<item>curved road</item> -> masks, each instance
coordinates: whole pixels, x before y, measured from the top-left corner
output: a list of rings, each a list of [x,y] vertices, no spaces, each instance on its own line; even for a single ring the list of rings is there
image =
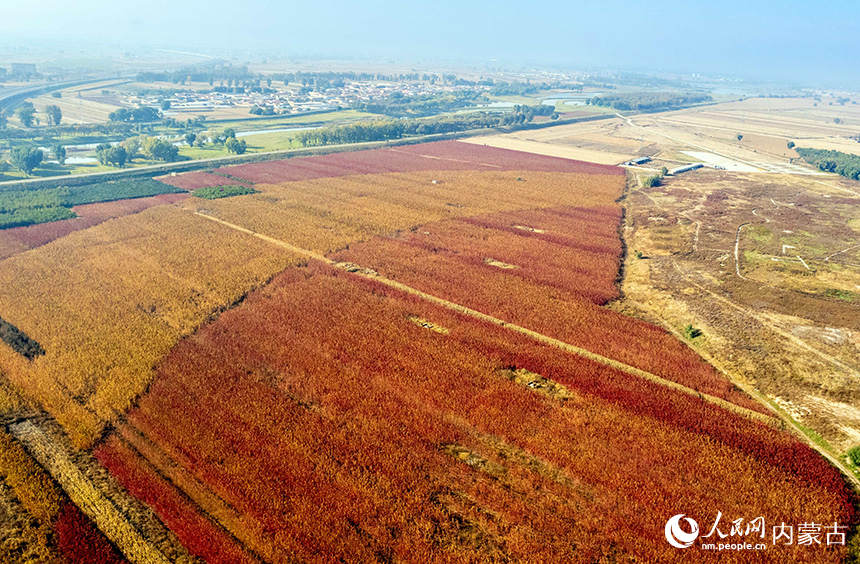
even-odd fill
[[[121,77],[111,77],[103,76],[101,77],[59,82],[46,82],[30,85],[23,87],[0,89],[0,112],[3,112],[14,107],[25,99],[49,92],[89,83],[94,83]]]

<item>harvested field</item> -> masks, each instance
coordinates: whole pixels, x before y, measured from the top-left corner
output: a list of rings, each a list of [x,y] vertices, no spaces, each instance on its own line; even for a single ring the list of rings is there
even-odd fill
[[[619,164],[638,156],[653,154],[656,150],[650,142],[625,136],[621,119],[608,119],[599,121],[562,125],[544,129],[519,131],[511,133],[466,138],[464,142],[519,151],[525,151],[548,156],[582,160],[609,165]]]
[[[631,248],[639,250],[647,259],[628,259],[621,311],[644,312],[678,332],[690,323],[704,332],[691,343],[714,363],[757,390],[832,445],[836,456],[855,445],[860,429],[856,415],[832,405],[853,405],[860,399],[857,368],[860,363],[860,348],[855,338],[860,312],[854,292],[859,283],[860,247],[856,247],[856,231],[850,226],[860,199],[851,193],[850,181],[829,177],[822,179],[797,175],[745,174],[716,171],[700,171],[666,181],[664,186],[635,190],[630,196],[626,237]]]
[[[312,558],[317,554],[346,558],[457,561],[464,558],[565,559],[574,543],[577,559],[593,559],[606,552],[668,562],[683,558],[656,533],[678,507],[704,521],[720,510],[727,516],[767,514],[788,520],[808,519],[849,521],[854,518],[849,495],[838,475],[818,455],[786,434],[667,389],[428,304],[379,285],[324,266],[290,270],[175,348],[161,365],[153,386],[129,415],[129,421],[228,504],[248,517],[232,534],[249,539],[248,548],[270,547],[276,557]],[[510,367],[544,376],[568,390],[562,397],[538,392],[503,374]],[[803,557],[799,547],[777,547],[766,556],[775,561]],[[100,447],[107,465],[118,443],[112,439]],[[433,332],[411,321],[413,315],[449,332]],[[821,558],[839,560],[841,553],[822,550]],[[681,478],[696,475],[695,485]]]

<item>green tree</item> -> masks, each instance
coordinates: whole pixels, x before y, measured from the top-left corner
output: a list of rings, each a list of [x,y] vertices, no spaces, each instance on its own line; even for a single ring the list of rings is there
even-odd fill
[[[194,143],[197,137],[196,133],[191,132],[187,133],[184,137],[186,143],[189,147],[193,146]]]
[[[660,175],[652,175],[654,176],[649,176],[644,179],[642,183],[644,187],[654,187],[662,185],[662,180]]]
[[[33,147],[14,147],[10,153],[10,160],[11,164],[29,176],[36,167],[42,162],[44,155],[40,149]]]
[[[55,126],[60,125],[62,118],[62,112],[59,106],[55,105],[49,105],[45,107],[45,112],[48,117],[48,123]]]
[[[234,129],[232,128],[225,128],[222,134],[225,140],[227,139],[234,138],[236,137],[236,133]]]
[[[59,164],[64,165],[67,154],[65,147],[60,144],[55,144],[53,148],[53,153]]]
[[[237,154],[242,154],[246,152],[247,145],[245,140],[238,140],[234,137],[231,137],[226,140],[225,145],[226,149],[231,153]]]
[[[128,155],[127,151],[124,147],[120,146],[114,146],[109,149],[107,159],[108,163],[118,167],[124,167],[128,159]]]
[[[663,177],[667,175],[668,173],[669,172],[667,167],[666,166],[662,166],[660,172],[660,176]]]
[[[141,156],[141,137],[140,136],[136,137],[132,137],[124,140],[119,144],[126,149],[128,162],[131,162],[133,159]]]
[[[695,327],[689,324],[684,327],[683,332],[685,337],[689,340],[695,339],[702,335],[702,331]]]
[[[168,100],[162,100],[160,106],[163,111],[165,111],[171,108],[171,102]]]
[[[146,138],[142,143],[142,151],[148,156],[154,159],[166,162],[171,162],[177,160],[178,156],[178,148],[168,141],[164,139],[156,138]]]
[[[111,148],[111,145],[107,143],[101,143],[96,146],[96,157],[101,165],[105,165],[109,164],[107,158],[109,149]]]
[[[851,462],[854,466],[860,467],[860,446],[855,446],[848,450],[848,457]]]
[[[795,143],[793,141],[789,141],[787,144],[787,148],[789,149],[793,149],[795,147]]]
[[[123,167],[128,160],[128,153],[126,149],[120,145],[116,146],[112,146],[108,144],[100,144],[96,150],[97,157],[100,163],[104,165],[110,165],[118,167]]]
[[[26,127],[31,127],[34,122],[35,110],[32,104],[28,103],[25,103],[18,108],[16,113],[21,123]]]

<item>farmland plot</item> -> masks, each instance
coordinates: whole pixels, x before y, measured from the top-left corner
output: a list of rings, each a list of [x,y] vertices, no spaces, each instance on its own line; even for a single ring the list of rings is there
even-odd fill
[[[267,557],[430,560],[497,559],[592,560],[610,554],[676,562],[682,556],[656,534],[677,506],[693,515],[762,513],[788,520],[811,514],[822,520],[851,520],[853,508],[836,471],[789,435],[686,396],[425,303],[379,285],[314,265],[289,271],[177,347],[161,365],[152,387],[128,416],[130,424],[245,519],[200,521],[201,530],[187,530],[188,540],[208,530],[225,528],[248,549]],[[97,452],[108,467],[120,469],[121,441],[113,436]],[[803,557],[798,546],[768,552],[773,561]],[[554,395],[527,384],[554,381]],[[511,368],[534,375],[533,380],[510,377]],[[197,501],[206,514],[213,515],[210,499]],[[410,321],[417,316],[443,332]],[[135,477],[125,475],[129,488],[135,488]],[[841,557],[829,550],[822,561]]]
[[[0,261],[0,317],[45,350],[31,361],[0,343],[0,366],[11,382],[53,415],[76,444],[88,447],[126,490],[150,507],[193,555],[208,561],[592,561],[609,560],[680,561],[685,554],[668,547],[661,531],[668,517],[682,511],[703,523],[720,512],[732,518],[855,523],[854,498],[835,469],[814,451],[776,427],[765,411],[665,330],[603,307],[619,296],[621,197],[626,180],[621,169],[454,142],[430,144],[243,165],[162,179],[183,188],[248,185],[257,192],[212,200],[193,198],[108,221]],[[765,561],[805,560],[809,553],[794,545],[767,552]],[[839,547],[814,553],[819,561],[839,561],[847,550]]]
[[[41,344],[46,353],[30,363],[4,345],[0,349],[3,368],[12,382],[42,402],[79,444],[86,444],[99,433],[103,423],[125,408],[149,383],[153,365],[183,336],[193,331],[200,323],[291,263],[292,258],[263,244],[247,241],[235,234],[221,232],[206,221],[171,207],[157,207],[133,216],[112,220],[90,229],[77,232],[27,253],[0,262],[2,317]]]

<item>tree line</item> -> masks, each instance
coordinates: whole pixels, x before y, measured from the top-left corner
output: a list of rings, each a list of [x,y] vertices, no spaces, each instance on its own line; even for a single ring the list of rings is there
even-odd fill
[[[833,150],[829,150],[805,148],[795,148],[798,154],[809,163],[826,172],[832,172],[851,179],[860,180],[860,156]]]
[[[502,127],[519,125],[530,122],[538,115],[557,117],[553,106],[543,105],[532,106],[518,105],[513,111],[501,114],[482,112],[432,119],[389,119],[361,122],[352,124],[327,127],[299,132],[295,140],[303,146],[316,146],[390,140],[412,135],[425,135],[450,133],[472,129]]]
[[[595,96],[585,101],[589,105],[609,107],[617,110],[654,111],[670,109],[700,103],[712,101],[713,99],[709,94],[691,93],[684,94],[672,93],[635,93]]]

